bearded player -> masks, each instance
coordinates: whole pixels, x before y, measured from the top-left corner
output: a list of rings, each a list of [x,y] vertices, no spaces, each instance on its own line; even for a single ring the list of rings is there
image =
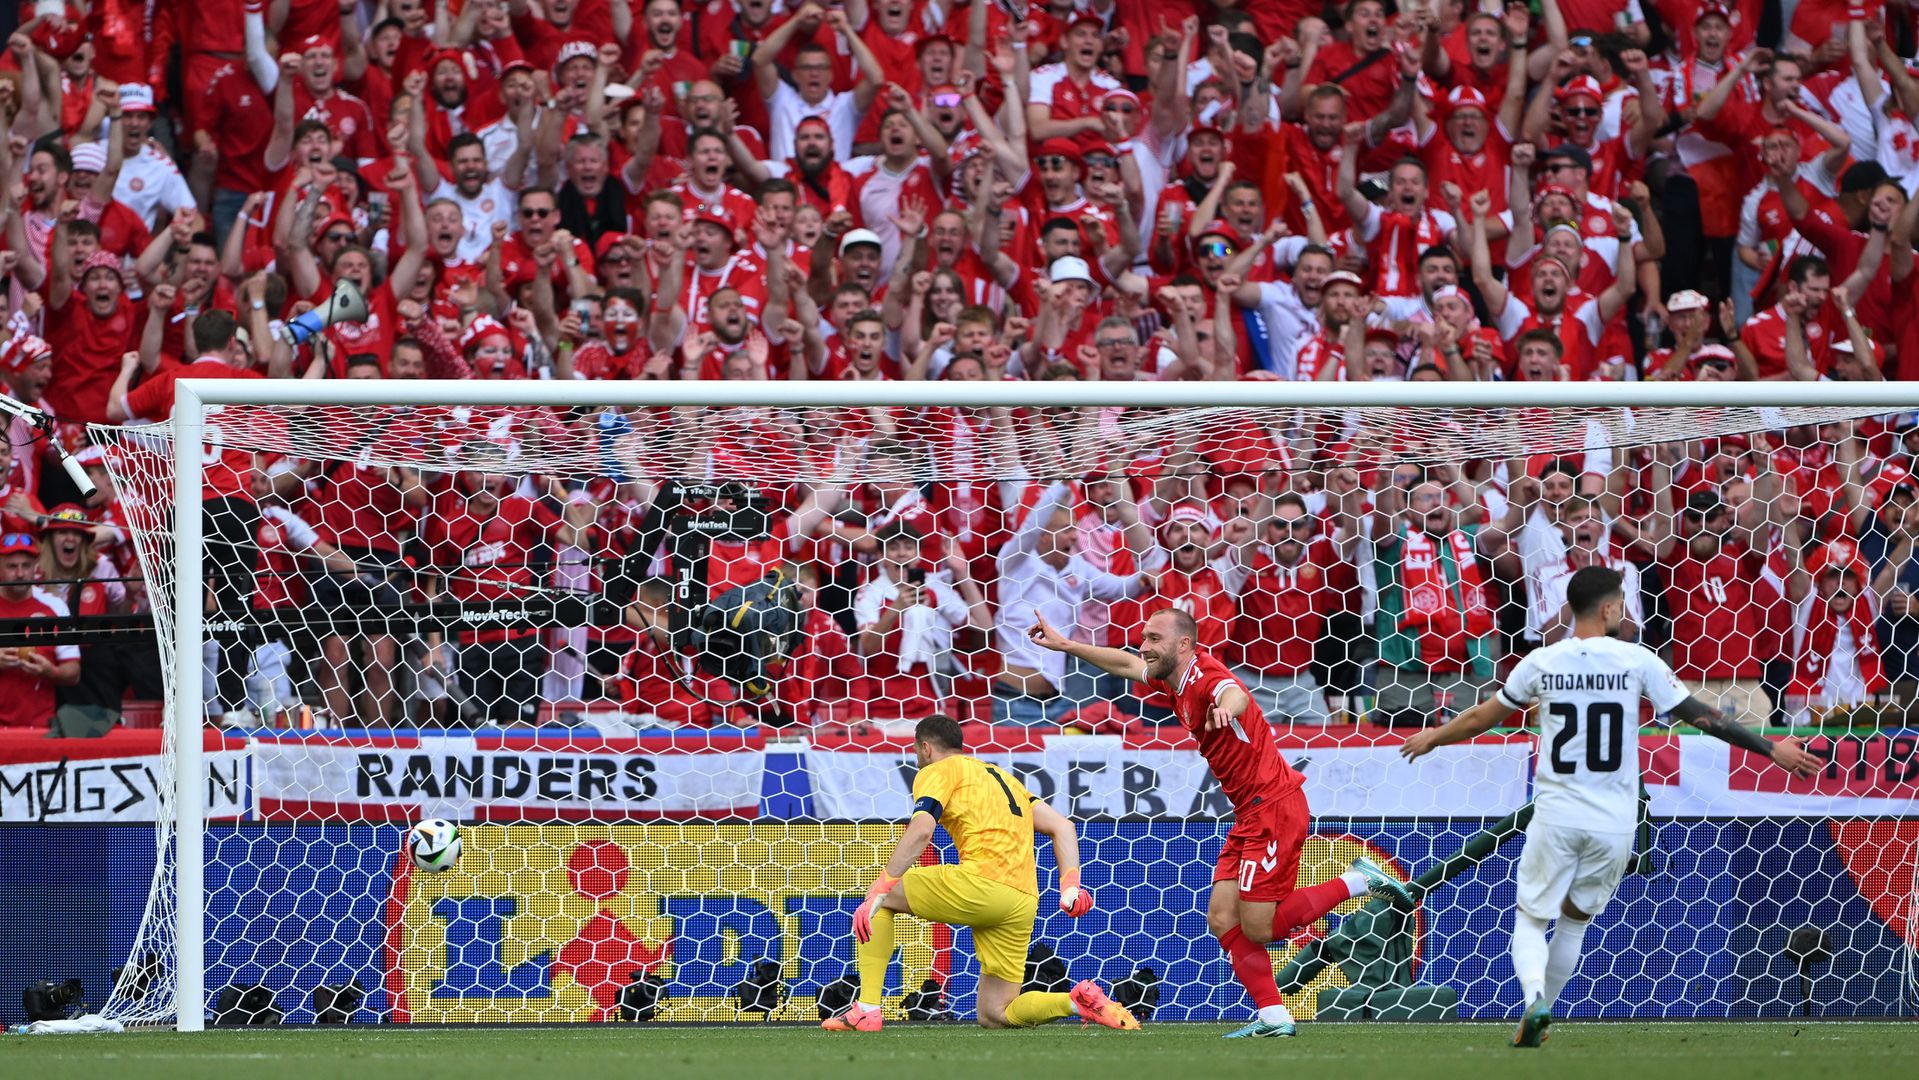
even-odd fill
[[[1367,893],[1412,909],[1411,894],[1373,861],[1359,857],[1340,878],[1297,889],[1298,864],[1311,819],[1300,776],[1278,753],[1269,726],[1241,682],[1222,663],[1196,645],[1197,627],[1192,615],[1172,607],[1154,612],[1145,622],[1139,654],[1075,642],[1060,634],[1035,612],[1036,624],[1029,635],[1036,644],[1085,660],[1110,673],[1138,682],[1171,698],[1180,724],[1191,734],[1234,809],[1234,820],[1215,867],[1207,918],[1238,979],[1258,1008],[1258,1017],[1226,1038],[1288,1037],[1296,1027],[1278,989],[1266,944],[1312,922],[1347,900]]]
[[[1511,1045],[1539,1048],[1547,1037],[1555,1001],[1575,971],[1586,930],[1611,900],[1632,855],[1641,783],[1637,740],[1640,699],[1711,736],[1760,756],[1797,775],[1809,775],[1823,763],[1791,738],[1772,741],[1692,697],[1663,660],[1649,649],[1618,639],[1625,603],[1622,574],[1608,567],[1588,566],[1571,575],[1566,596],[1574,623],[1571,637],[1532,651],[1514,667],[1502,689],[1441,727],[1416,733],[1401,746],[1402,756],[1413,761],[1436,748],[1476,737],[1536,704],[1540,760],[1535,772],[1534,812],[1516,873],[1517,899],[1511,956],[1526,1006]],[[1548,923],[1557,921],[1552,938],[1547,940]]]
[[[965,754],[960,726],[947,716],[931,716],[916,725],[915,748],[919,769],[913,783],[913,812],[889,860],[855,912],[853,923],[860,988],[858,998],[846,1011],[821,1023],[825,1031],[882,1031],[881,1001],[887,967],[895,948],[895,914],[972,928],[981,967],[977,1020],[985,1028],[1034,1027],[1071,1016],[1116,1029],[1136,1030],[1139,1022],[1091,980],[1080,981],[1069,993],[1020,992],[1038,901],[1034,833],[1051,837],[1060,878],[1059,907],[1075,919],[1093,908],[1092,892],[1082,887],[1076,834],[1073,823],[1028,792],[1015,775]],[[945,826],[959,854],[958,864],[918,865],[937,824]]]

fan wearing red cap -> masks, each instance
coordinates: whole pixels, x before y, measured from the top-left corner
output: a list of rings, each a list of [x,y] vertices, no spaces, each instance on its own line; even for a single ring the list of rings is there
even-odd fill
[[[1028,184],[1021,194],[1029,208],[1030,215],[1044,233],[1045,223],[1057,217],[1073,221],[1080,230],[1080,255],[1104,250],[1109,256],[1120,250],[1120,233],[1116,217],[1107,206],[1092,202],[1080,190],[1085,175],[1084,156],[1079,141],[1056,136],[1041,142],[1033,153],[1032,161],[1039,184]],[[1102,236],[1099,241],[1094,240],[1095,230]],[[1131,258],[1128,254],[1123,265],[1130,265]]]
[[[1493,196],[1493,213],[1502,213],[1507,209],[1508,193],[1507,170],[1511,161],[1512,133],[1518,129],[1525,102],[1526,74],[1524,64],[1509,64],[1505,91],[1496,112],[1483,92],[1471,86],[1454,86],[1431,110],[1417,109],[1415,115],[1421,159],[1426,165],[1428,186],[1434,191],[1444,191],[1446,183],[1456,185],[1461,192],[1486,191]]]
[[[3,425],[9,448],[6,458],[0,462],[0,506],[10,501],[16,493],[25,496],[32,507],[38,508],[37,494],[43,467],[51,456],[53,448],[32,423],[20,416],[10,416]],[[16,401],[46,411],[48,406],[41,396],[52,376],[52,348],[45,340],[24,331],[18,331],[0,346],[0,388]],[[3,527],[8,529],[25,528],[28,523],[9,513]]]
[[[870,15],[859,34],[876,58],[886,84],[899,87],[915,98],[931,120],[936,113],[950,118],[959,113],[960,95],[953,81],[962,44],[946,32],[928,32],[920,22],[919,5],[903,0],[881,0],[870,5]],[[880,122],[884,109],[868,109],[855,134],[855,145],[865,148],[880,142]],[[958,125],[948,125],[942,133],[950,139]],[[949,105],[939,108],[932,99],[936,94]],[[996,80],[988,79],[987,86],[995,86]]]
[[[421,280],[431,248],[409,158],[395,158],[395,171],[384,179],[397,213],[404,250],[391,264],[385,279],[376,283],[371,252],[351,240],[330,250],[324,267],[311,246],[287,244],[282,270],[287,275],[293,295],[319,305],[329,302],[340,280],[350,281],[364,296],[370,314],[364,322],[336,322],[323,331],[333,347],[335,377],[343,376],[349,358],[368,353],[383,365],[390,355],[397,328],[396,302],[399,298],[428,299],[413,295]]]
[[[734,163],[753,184],[762,185],[770,178],[783,178],[794,184],[800,201],[817,209],[824,220],[838,213],[850,213],[853,206],[852,188],[855,178],[843,168],[834,155],[834,129],[824,118],[806,115],[798,120],[789,140],[793,155],[782,161],[758,160],[751,155],[734,152]]]
[[[197,207],[197,202],[173,159],[160,145],[149,138],[156,115],[153,91],[150,87],[137,83],[122,83],[119,88],[119,114],[113,125],[115,134],[119,139],[123,162],[113,189],[113,197],[136,214],[148,229],[156,227],[161,210],[171,213]]]
[[[1633,242],[1619,242],[1616,247],[1613,283],[1594,297],[1575,296],[1576,269],[1551,256],[1536,259],[1531,266],[1531,302],[1521,300],[1492,274],[1490,254],[1486,247],[1483,211],[1488,210],[1486,195],[1476,193],[1473,198],[1475,221],[1470,225],[1473,279],[1515,363],[1518,359],[1515,342],[1525,331],[1543,328],[1556,334],[1562,342],[1564,358],[1576,381],[1591,377],[1597,365],[1596,351],[1612,322],[1621,314],[1636,288],[1636,260]],[[1613,226],[1623,235],[1632,218],[1625,206],[1613,206]]]
[[[1674,39],[1672,54],[1682,58],[1695,57],[1711,65],[1715,73],[1725,57],[1741,53],[1755,45],[1764,0],[1734,0],[1730,3],[1693,0],[1653,0],[1661,21]],[[1717,77],[1716,73],[1696,79],[1694,85],[1701,94]]]
[[[759,320],[767,301],[766,268],[750,251],[739,250],[730,220],[710,210],[698,211],[691,224],[691,241],[682,284],[675,298],[686,318],[688,337],[714,330],[716,313],[710,309],[711,302],[723,292],[738,298],[728,312],[737,307],[742,324],[732,340],[737,342],[744,333],[746,319]],[[671,284],[671,275],[661,286]]]
[[[80,676],[80,649],[74,644],[52,646],[25,646],[0,649],[0,728],[43,729],[50,727],[56,706],[55,688],[76,685]],[[35,586],[40,571],[38,546],[32,534],[11,531],[0,535],[0,619],[64,618],[71,613],[65,602]]]
[[[1060,138],[1088,146],[1101,139],[1104,124],[1097,103],[1108,92],[1122,88],[1120,83],[1097,66],[1104,49],[1106,29],[1102,16],[1081,10],[1068,24],[1060,41],[1062,61],[1033,68],[1030,77],[1030,96],[1026,107],[1029,138],[1036,143]]]
[[[1459,377],[1454,364],[1465,364],[1471,373],[1467,378],[1491,382],[1504,366],[1504,346],[1496,329],[1480,325],[1470,296],[1458,286],[1447,284],[1435,287],[1428,302],[1435,322],[1451,325],[1453,342],[1450,351],[1440,350],[1437,365],[1451,377]]]
[[[1536,94],[1526,110],[1520,141],[1546,146],[1556,111],[1559,128],[1564,134],[1564,147],[1581,151],[1588,159],[1583,176],[1573,177],[1571,168],[1562,168],[1559,174],[1547,178],[1576,190],[1582,198],[1590,191],[1608,200],[1620,197],[1628,175],[1635,172],[1666,119],[1660,91],[1651,78],[1649,62],[1642,51],[1632,49],[1622,54],[1620,62],[1626,68],[1626,86],[1605,87],[1591,74],[1578,74],[1555,89],[1552,94]],[[1637,119],[1631,128],[1604,140],[1599,135],[1608,99],[1615,90],[1637,93]],[[1579,61],[1605,73],[1610,82],[1611,67],[1588,44],[1574,47],[1575,55],[1583,48],[1586,58]],[[1554,79],[1565,79],[1565,67],[1555,65]]]
[[[109,392],[122,355],[138,348],[142,323],[133,303],[126,297],[118,258],[97,250],[76,265],[67,227],[55,228],[48,265],[45,335],[53,350],[52,372],[44,394],[47,402],[61,419],[89,423],[107,423]],[[45,169],[51,174],[54,163],[46,150],[36,150],[33,157],[35,171]],[[57,182],[49,177],[48,183],[57,194]]]

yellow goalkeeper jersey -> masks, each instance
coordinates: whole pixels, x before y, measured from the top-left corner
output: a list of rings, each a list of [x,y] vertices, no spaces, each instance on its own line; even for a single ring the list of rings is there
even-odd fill
[[[926,812],[947,829],[957,847],[961,867],[1031,895],[1038,896],[1032,806],[1037,801],[1012,773],[964,754],[954,754],[919,770],[913,785],[914,813]]]

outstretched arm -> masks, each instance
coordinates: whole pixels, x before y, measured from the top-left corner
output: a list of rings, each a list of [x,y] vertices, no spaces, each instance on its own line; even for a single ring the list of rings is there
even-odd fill
[[[1084,660],[1111,674],[1139,682],[1146,680],[1146,664],[1141,657],[1121,649],[1089,645],[1073,641],[1051,626],[1036,610],[1035,623],[1028,633],[1032,641],[1042,647]]]
[[[1517,712],[1495,694],[1459,714],[1446,724],[1438,728],[1421,731],[1410,737],[1401,746],[1401,754],[1408,761],[1415,760],[1438,747],[1468,740],[1507,722]]]
[[[1726,743],[1767,757],[1780,767],[1801,776],[1810,775],[1823,764],[1822,759],[1805,751],[1799,738],[1787,738],[1775,741],[1768,739],[1693,697],[1689,697],[1671,710],[1672,717]]]

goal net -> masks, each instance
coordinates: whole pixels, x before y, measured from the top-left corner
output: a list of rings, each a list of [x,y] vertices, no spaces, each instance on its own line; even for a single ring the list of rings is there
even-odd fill
[[[1565,580],[1581,565],[1615,566],[1629,583],[1625,634],[1663,654],[1698,695],[1777,737],[1796,731],[1829,767],[1805,780],[1649,712],[1597,741],[1615,765],[1636,753],[1644,782],[1635,860],[1561,999],[1562,1015],[1625,1017],[1897,1016],[1913,1012],[1919,734],[1908,710],[1919,690],[1919,464],[1918,394],[1799,386],[1271,386],[825,385],[183,383],[174,425],[99,430],[128,547],[114,556],[143,575],[168,675],[167,731],[151,893],[106,1012],[123,1020],[204,1024],[809,1019],[851,995],[851,914],[910,813],[914,723],[936,712],[962,721],[970,751],[1007,769],[1078,825],[1095,911],[1072,920],[1051,902],[1056,872],[1045,849],[1029,984],[1096,978],[1157,1021],[1240,1019],[1249,1007],[1205,920],[1229,806],[1165,701],[1026,641],[1037,611],[1084,642],[1128,647],[1149,612],[1175,606],[1196,617],[1201,643],[1243,678],[1304,784],[1314,817],[1297,880],[1323,882],[1364,854],[1412,884],[1414,910],[1358,898],[1270,946],[1287,1002],[1302,1018],[1511,1017],[1521,1006],[1506,947],[1538,747],[1525,729],[1502,730],[1406,764],[1398,745],[1491,692],[1523,652],[1566,633]],[[890,1015],[970,1018],[979,967],[969,932],[907,919],[886,987]],[[451,871],[424,873],[405,853],[409,825],[435,817],[460,825],[464,851]],[[943,830],[929,858],[954,858]]]

